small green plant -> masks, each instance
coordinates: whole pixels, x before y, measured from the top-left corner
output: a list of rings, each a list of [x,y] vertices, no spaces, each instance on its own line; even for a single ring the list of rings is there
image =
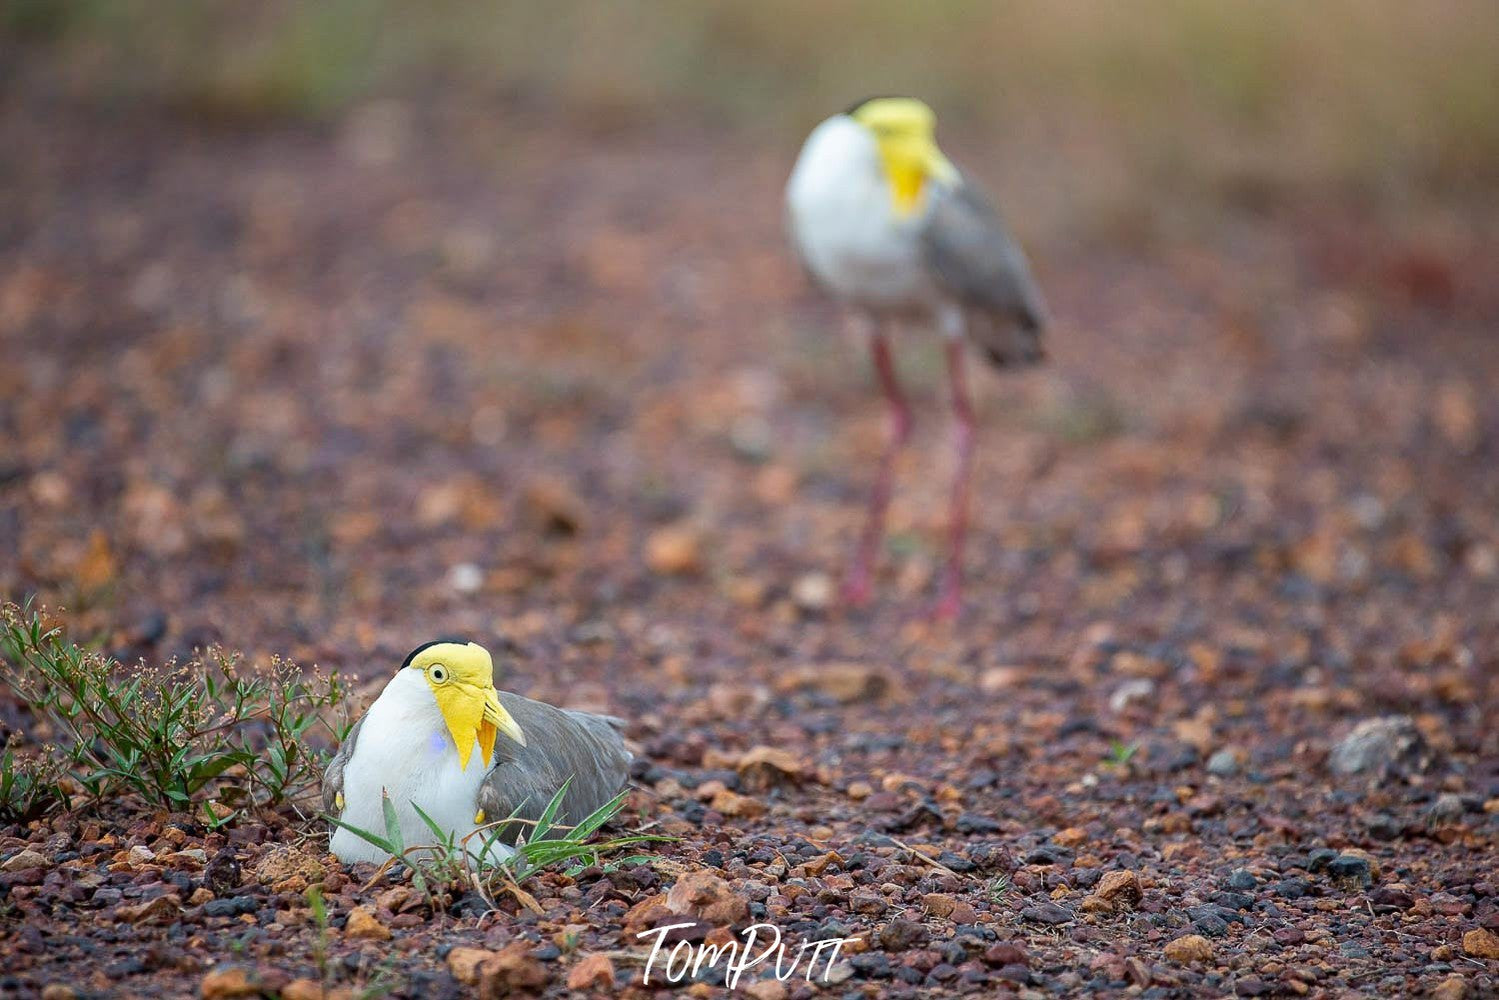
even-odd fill
[[[63,781],[66,774],[66,765],[56,754],[45,751],[23,754],[8,744],[0,755],[0,822],[15,823],[27,822],[45,814],[68,801]]]
[[[339,678],[303,672],[294,665],[276,658],[264,671],[241,671],[236,657],[217,651],[185,663],[128,669],[106,656],[67,641],[61,627],[28,609],[9,604],[0,607],[0,676],[32,715],[46,722],[62,739],[63,747],[46,756],[95,801],[118,794],[134,794],[171,809],[190,810],[210,793],[239,808],[279,805],[296,799],[319,783],[323,760],[307,748],[309,735],[324,728],[335,743],[347,733],[347,723],[332,721],[345,693]],[[24,801],[24,788],[13,778],[14,801]]]
[[[1139,743],[1126,743],[1116,740],[1111,742],[1109,751],[1104,758],[1104,762],[1111,766],[1122,769],[1127,767],[1139,748]]]
[[[1003,904],[1012,886],[1010,876],[1006,874],[1000,874],[991,879],[987,887],[988,895],[993,904]]]
[[[457,886],[475,890],[492,909],[500,892],[509,892],[523,905],[540,913],[539,907],[519,883],[543,869],[556,866],[571,875],[592,864],[601,864],[603,856],[637,844],[670,840],[658,835],[636,834],[595,841],[593,835],[622,809],[628,793],[624,790],[572,828],[554,823],[568,786],[565,782],[535,822],[512,816],[484,825],[461,838],[442,828],[413,802],[412,806],[434,836],[433,843],[406,846],[395,808],[388,796],[383,797],[384,835],[364,830],[330,816],[325,818],[390,855],[381,873],[401,861],[411,869],[413,886],[431,897],[438,889]],[[515,825],[529,826],[529,836],[519,837],[513,849],[499,841]],[[612,861],[611,867],[648,861],[646,856],[634,855]]]
[[[321,887],[317,885],[310,885],[306,892],[306,897],[317,932],[313,945],[313,957],[324,994],[328,992],[330,981],[330,972],[328,960],[328,911],[322,895]]]

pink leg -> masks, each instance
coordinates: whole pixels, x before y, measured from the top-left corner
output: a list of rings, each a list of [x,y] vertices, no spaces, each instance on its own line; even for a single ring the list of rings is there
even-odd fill
[[[885,517],[891,494],[895,460],[899,451],[909,438],[912,426],[911,412],[898,383],[887,336],[882,332],[872,331],[870,335],[871,354],[881,387],[890,405],[891,432],[879,464],[876,480],[870,497],[866,522],[854,559],[842,588],[842,598],[845,603],[856,606],[865,604],[871,596],[873,569],[884,533]]]
[[[949,526],[950,540],[949,558],[942,575],[938,600],[934,610],[934,618],[945,621],[954,621],[962,610],[962,586],[964,546],[967,532],[969,483],[971,476],[975,423],[968,396],[964,370],[964,344],[961,340],[949,339],[946,346],[954,413],[957,462],[952,489]]]

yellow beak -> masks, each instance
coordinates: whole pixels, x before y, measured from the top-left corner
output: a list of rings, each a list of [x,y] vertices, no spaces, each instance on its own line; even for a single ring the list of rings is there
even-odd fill
[[[492,688],[488,691],[484,712],[484,722],[510,738],[523,747],[527,745],[523,730],[500,702],[496,691]]]
[[[885,140],[881,146],[881,153],[891,190],[892,199],[896,213],[902,216],[909,215],[917,209],[927,180],[933,178],[945,183],[956,183],[960,174],[929,137],[911,136]]]
[[[457,749],[461,768],[466,770],[476,741],[480,746],[483,762],[487,767],[494,759],[494,749],[498,733],[502,732],[524,747],[525,741],[523,732],[515,721],[499,702],[496,690],[492,687],[485,689],[463,684],[445,684],[434,692],[441,712]]]

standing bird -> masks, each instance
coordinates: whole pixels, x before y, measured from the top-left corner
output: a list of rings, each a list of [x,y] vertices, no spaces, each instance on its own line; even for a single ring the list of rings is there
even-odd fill
[[[403,840],[408,845],[431,843],[434,835],[413,807],[413,803],[459,841],[485,824],[513,817],[535,821],[565,782],[568,789],[554,822],[573,826],[612,799],[625,785],[631,758],[619,733],[620,720],[578,711],[566,711],[494,688],[492,656],[481,645],[461,639],[431,641],[414,650],[349,734],[326,770],[323,789],[324,810],[350,826],[381,835],[386,828],[382,798],[388,795],[396,811]],[[389,855],[340,825],[332,833],[330,850],[344,862],[385,861]],[[499,843],[514,844],[523,824],[502,827]]]
[[[934,140],[935,115],[925,103],[906,96],[867,99],[819,124],[805,141],[787,186],[787,219],[792,241],[812,279],[850,306],[868,338],[876,374],[892,411],[892,433],[879,465],[863,533],[842,590],[845,601],[857,605],[869,600],[874,562],[882,539],[896,454],[909,438],[912,420],[891,359],[888,331],[910,321],[936,327],[944,334],[956,428],[957,467],[951,495],[949,553],[935,610],[937,618],[954,619],[961,609],[962,561],[967,524],[974,423],[965,380],[963,338],[970,340],[997,368],[1024,365],[1042,360],[1040,336],[1047,314],[1024,255],[982,193],[945,158]]]

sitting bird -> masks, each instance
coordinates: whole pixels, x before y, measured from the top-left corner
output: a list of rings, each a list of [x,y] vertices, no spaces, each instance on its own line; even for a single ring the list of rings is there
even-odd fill
[[[567,711],[494,688],[492,655],[482,646],[462,639],[443,639],[417,646],[351,731],[326,770],[323,788],[324,809],[342,823],[384,837],[386,829],[382,798],[388,795],[397,815],[403,841],[408,847],[433,843],[436,837],[413,805],[458,842],[481,827],[512,817],[535,821],[564,783],[568,789],[553,822],[571,827],[608,802],[625,786],[631,757],[619,732],[622,720],[578,711]],[[340,824],[332,834],[330,849],[342,862],[385,861],[389,855]],[[520,822],[499,827],[498,844],[513,844],[526,827]],[[469,850],[476,853],[487,833],[469,840]]]
[[[1023,254],[986,198],[941,152],[934,139],[935,115],[925,103],[906,96],[867,99],[817,125],[805,142],[786,188],[787,222],[793,245],[814,282],[848,305],[868,339],[877,377],[890,406],[893,430],[879,466],[861,539],[842,589],[843,600],[856,606],[869,600],[874,562],[883,536],[895,456],[911,432],[911,416],[892,362],[888,332],[913,321],[944,333],[951,394],[956,421],[957,466],[950,499],[949,550],[934,614],[940,619],[955,619],[961,608],[962,567],[975,426],[964,373],[964,338],[999,368],[1033,364],[1042,358],[1040,339],[1047,312]]]

